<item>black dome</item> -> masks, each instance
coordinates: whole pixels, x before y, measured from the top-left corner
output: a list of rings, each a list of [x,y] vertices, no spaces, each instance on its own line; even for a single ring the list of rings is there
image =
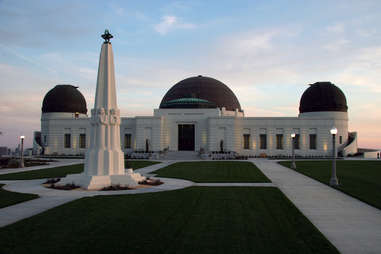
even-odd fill
[[[303,94],[301,98],[300,102],[299,113],[329,111],[347,112],[348,109],[345,95],[338,87],[333,84],[329,82],[318,82],[310,84],[310,86]]]
[[[239,101],[233,92],[223,83],[213,78],[201,76],[194,77],[191,77],[183,80],[174,85],[165,95],[161,101],[160,108],[215,108],[219,107],[220,108],[224,107],[228,110],[233,111],[237,109],[242,112]]]
[[[44,98],[42,108],[42,112],[45,113],[56,112],[60,112],[77,113],[75,112],[86,114],[87,110],[86,101],[84,97],[77,89],[77,87],[70,85],[57,85],[47,93]]]

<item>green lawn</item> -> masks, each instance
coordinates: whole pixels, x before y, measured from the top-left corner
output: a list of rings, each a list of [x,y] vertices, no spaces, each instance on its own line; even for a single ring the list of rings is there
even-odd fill
[[[337,176],[340,184],[337,189],[357,198],[378,208],[381,209],[381,161],[357,161],[349,160],[343,161],[339,160],[337,163]],[[296,163],[297,169],[295,170],[319,181],[328,185],[331,174],[332,166],[332,161],[297,161]],[[280,162],[280,164],[290,168],[291,162],[287,161]]]
[[[60,167],[50,168],[23,172],[6,174],[0,175],[0,180],[29,180],[33,179],[52,178],[64,177],[68,174],[77,174],[83,172],[83,164],[79,164],[75,165],[65,166]],[[149,161],[126,161],[126,166],[136,169],[144,167],[155,164],[159,163],[161,162]]]
[[[32,194],[28,194],[13,192],[7,191],[2,188],[4,185],[5,184],[0,184],[0,208],[2,208],[16,204],[22,202],[34,199],[39,197],[38,195]]]
[[[113,253],[201,253],[303,253],[339,253],[325,238],[296,208],[277,188],[267,187],[190,187],[182,190],[132,195],[106,196],[99,196],[77,200],[0,229],[0,253]]]
[[[165,177],[185,179],[197,182],[271,182],[255,165],[249,162],[227,161],[203,161],[199,162],[179,162],[153,172],[157,174],[158,177]]]
[[[126,168],[133,168],[134,170],[137,169],[142,168],[156,164],[161,163],[161,162],[154,161],[138,160],[126,160],[125,167]]]

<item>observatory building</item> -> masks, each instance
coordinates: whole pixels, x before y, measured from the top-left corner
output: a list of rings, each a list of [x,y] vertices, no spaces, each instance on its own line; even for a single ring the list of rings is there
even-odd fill
[[[198,151],[213,152],[223,150],[249,156],[289,156],[292,151],[292,143],[291,134],[295,132],[295,153],[300,156],[330,156],[332,152],[332,138],[330,131],[333,126],[338,129],[336,141],[339,155],[345,156],[357,153],[357,134],[348,132],[348,109],[345,95],[338,87],[329,82],[318,82],[310,85],[301,96],[298,116],[290,117],[246,117],[238,99],[228,86],[214,78],[202,76],[197,76],[184,79],[170,88],[161,101],[159,108],[153,110],[153,116],[121,117],[120,133],[122,150],[126,153],[131,153],[135,151],[148,151],[159,152],[164,150],[173,151]],[[77,87],[70,85],[57,85],[46,94],[42,104],[41,127],[40,137],[35,144],[46,154],[72,155],[77,154],[84,154],[89,145],[90,118],[88,114],[86,100]]]

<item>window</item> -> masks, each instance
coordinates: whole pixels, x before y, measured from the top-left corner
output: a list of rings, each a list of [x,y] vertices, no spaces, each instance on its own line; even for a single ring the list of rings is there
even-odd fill
[[[71,148],[71,134],[65,134],[64,137],[64,148]]]
[[[132,138],[131,134],[125,134],[124,139],[124,148],[131,148],[131,136]]]
[[[295,138],[294,143],[294,149],[300,149],[300,134],[296,134],[294,140]]]
[[[342,136],[339,136],[339,144],[342,144]]]
[[[250,149],[250,134],[243,134],[244,144],[244,149]]]
[[[46,147],[48,145],[47,138],[47,137],[45,134],[43,137],[43,143]]]
[[[82,148],[86,148],[86,134],[80,134],[79,141],[79,147]]]
[[[313,150],[317,149],[317,144],[316,142],[317,138],[316,134],[311,134],[309,135],[310,139],[309,147],[312,151]]]
[[[276,149],[280,149],[279,150],[283,149],[283,134],[276,134]]]
[[[265,134],[260,134],[260,149],[267,149],[267,135]]]

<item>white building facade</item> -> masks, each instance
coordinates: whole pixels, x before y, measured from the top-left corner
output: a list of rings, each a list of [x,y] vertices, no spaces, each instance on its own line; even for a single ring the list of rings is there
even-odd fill
[[[292,144],[291,133],[295,133],[295,153],[299,156],[331,156],[333,146],[330,131],[333,127],[337,128],[336,146],[339,155],[347,156],[357,153],[357,138],[356,133],[348,133],[348,117],[346,99],[342,91],[332,83],[326,82],[319,82],[312,84],[304,93],[300,101],[299,115],[294,117],[250,117],[246,116],[233,92],[224,83],[209,77],[197,76],[188,78],[179,82],[170,89],[164,97],[158,109],[154,109],[153,116],[121,117],[120,133],[122,150],[126,153],[137,151],[150,151],[157,152],[166,150],[171,151],[202,151],[206,152],[229,151],[248,156],[290,156],[292,152]],[[58,85],[48,92],[43,101],[41,121],[41,136],[39,144],[45,154],[69,155],[84,154],[89,145],[90,120],[87,114],[87,106],[84,98],[77,88],[70,85]]]

